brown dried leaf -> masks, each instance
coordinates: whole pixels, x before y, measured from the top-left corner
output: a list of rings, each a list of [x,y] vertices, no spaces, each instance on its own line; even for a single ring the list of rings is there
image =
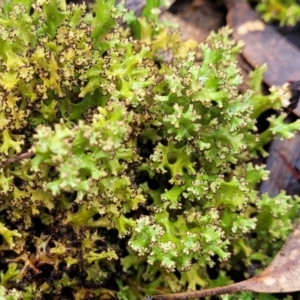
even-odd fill
[[[246,285],[245,286],[246,290],[257,292],[266,293],[280,293],[289,292],[300,291],[300,222],[294,227],[294,230],[272,262],[263,272],[256,276],[246,281],[245,280]]]
[[[177,300],[183,300],[191,298],[198,298],[242,291],[247,291],[263,293],[285,293],[289,292],[300,291],[300,220],[292,233],[272,262],[263,272],[256,276],[247,280],[225,286],[197,291],[164,295],[158,295],[147,297],[146,300],[164,300],[168,299]]]
[[[225,16],[223,10],[218,9],[217,1],[205,0],[194,0],[192,1],[175,1],[174,5],[170,7],[170,12],[175,14],[180,18],[199,30],[201,30],[204,35],[208,36],[211,31],[215,31],[225,24],[223,22]]]
[[[264,75],[264,80],[269,86],[276,85],[281,85],[288,81],[294,81],[300,79],[300,51],[269,25],[265,24],[258,15],[245,1],[237,0],[226,0],[228,9],[227,22],[234,30],[234,38],[238,40],[243,40],[245,44],[243,51],[243,55],[248,62],[254,67],[267,63],[268,69]]]
[[[204,42],[207,37],[209,34],[209,32],[204,31],[190,23],[186,21],[182,18],[176,15],[169,12],[163,12],[160,16],[160,20],[169,22],[178,26],[178,28],[182,40],[186,41],[191,39],[199,43]]]
[[[294,138],[290,139],[283,140],[277,137],[273,141],[269,151],[269,155],[267,161],[266,169],[270,171],[268,180],[261,183],[259,194],[261,195],[267,193],[270,197],[274,197],[279,194],[281,190],[285,190],[287,194],[292,195],[300,195],[300,189],[299,178],[291,171],[297,163],[298,166],[300,159],[300,154],[299,150],[300,140],[300,133],[296,133]],[[285,162],[281,156],[282,153],[284,153]]]

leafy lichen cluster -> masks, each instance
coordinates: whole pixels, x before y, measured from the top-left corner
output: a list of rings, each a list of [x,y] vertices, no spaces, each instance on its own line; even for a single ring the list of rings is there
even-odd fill
[[[257,5],[257,11],[262,14],[263,19],[268,22],[275,21],[279,22],[281,26],[285,25],[290,26],[294,26],[300,19],[300,6],[298,1],[294,0],[260,0]]]
[[[263,261],[277,249],[276,242],[271,245],[266,241],[283,240],[290,231],[294,208],[298,203],[283,194],[272,200],[266,195],[259,200],[254,186],[267,175],[262,166],[255,166],[250,162],[252,157],[263,151],[255,126],[255,117],[271,105],[280,106],[280,101],[275,91],[269,98],[251,91],[241,94],[238,87],[242,80],[235,56],[241,49],[241,44],[230,40],[230,29],[226,28],[211,34],[206,43],[198,46],[191,42],[181,42],[178,34],[159,24],[156,18],[135,19],[129,14],[125,15],[133,28],[131,32],[119,22],[125,12],[122,6],[114,7],[114,1],[98,1],[92,13],[83,6],[67,5],[63,0],[15,1],[5,3],[0,16],[0,100],[0,158],[2,163],[0,171],[0,263],[1,267],[0,282],[5,289],[17,289],[25,299],[87,299],[98,296],[108,299],[139,299],[147,294],[171,291],[229,282],[230,262],[246,257],[250,265],[252,259]],[[262,140],[269,140],[273,134],[290,132],[281,118],[271,120],[270,128]],[[208,269],[218,262],[220,271],[216,280],[210,279]],[[279,200],[281,205],[273,205]]]

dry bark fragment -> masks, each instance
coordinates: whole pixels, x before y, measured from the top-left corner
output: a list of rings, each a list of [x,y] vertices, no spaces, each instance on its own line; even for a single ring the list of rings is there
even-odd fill
[[[183,1],[176,1],[170,8],[170,12],[171,12],[200,30],[207,35],[212,31],[218,30],[221,26],[225,25],[225,17],[224,10],[219,8],[215,1],[207,0],[199,0],[187,1],[181,0]]]

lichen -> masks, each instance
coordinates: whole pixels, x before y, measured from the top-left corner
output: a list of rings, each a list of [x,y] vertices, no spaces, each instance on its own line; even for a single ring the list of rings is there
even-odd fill
[[[256,116],[273,105],[280,109],[279,94],[274,90],[270,96],[261,96],[253,79],[253,89],[243,94],[238,89],[242,80],[236,57],[243,45],[230,39],[231,30],[227,27],[211,34],[206,43],[182,42],[177,33],[159,23],[156,15],[148,16],[154,7],[148,5],[141,18],[128,17],[122,5],[115,7],[114,1],[98,0],[93,13],[83,5],[68,5],[62,0],[16,1],[5,3],[0,15],[0,117],[0,231],[1,285],[7,289],[16,289],[26,299],[63,298],[86,299],[98,296],[107,299],[136,299],[159,292],[177,292],[187,287],[191,289],[230,281],[228,270],[234,261],[257,259],[259,250],[261,261],[270,257],[290,232],[298,201],[282,194],[273,200],[265,195],[259,200],[255,185],[268,176],[263,166],[253,165],[252,158],[265,153],[262,146],[276,134],[289,136],[297,129],[296,125],[285,124],[282,116],[272,119],[267,134],[258,135],[255,125]],[[208,269],[217,264],[220,268],[216,281],[209,279]],[[125,15],[131,27],[119,21]],[[282,198],[283,205],[273,205]],[[167,60],[164,51],[170,53]],[[258,245],[263,240],[263,248]]]
[[[294,26],[300,19],[300,7],[298,2],[294,0],[260,0],[257,5],[257,11],[261,14],[265,21],[269,22],[276,21],[282,26],[286,25],[289,26]]]

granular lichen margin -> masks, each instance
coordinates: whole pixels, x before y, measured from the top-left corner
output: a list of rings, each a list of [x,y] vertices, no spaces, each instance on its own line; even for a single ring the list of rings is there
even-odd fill
[[[279,103],[276,93],[265,99],[265,107],[255,107],[255,90],[240,94],[238,87],[242,81],[235,57],[243,45],[230,40],[231,29],[225,27],[217,33],[212,33],[205,43],[198,46],[191,42],[181,43],[178,34],[145,17],[135,20],[139,26],[139,39],[133,39],[128,30],[120,26],[118,20],[125,14],[122,5],[116,8],[113,1],[97,1],[94,15],[83,6],[68,5],[62,0],[17,1],[6,3],[0,15],[1,48],[0,53],[0,159],[3,163],[0,172],[0,233],[2,237],[0,247],[1,271],[0,284],[8,289],[14,288],[23,294],[24,299],[42,299],[46,297],[72,297],[79,299],[100,296],[108,298],[140,299],[145,295],[161,290],[174,292],[184,288],[193,289],[211,282],[207,270],[217,263],[221,267],[216,282],[229,283],[228,268],[238,255],[263,261],[274,249],[264,244],[265,252],[258,254],[260,240],[267,241],[270,236],[275,242],[285,238],[291,228],[291,220],[297,204],[289,196],[279,195],[283,205],[274,207],[272,200],[265,195],[259,203],[254,185],[267,175],[262,166],[254,166],[248,161],[261,150],[257,145],[258,136],[253,115],[269,107],[271,101]],[[268,132],[290,134],[295,128],[278,126],[284,122],[281,117],[272,120],[274,125]],[[171,54],[171,60],[165,61],[161,53],[168,50]],[[246,235],[256,230],[257,238],[245,240]]]

